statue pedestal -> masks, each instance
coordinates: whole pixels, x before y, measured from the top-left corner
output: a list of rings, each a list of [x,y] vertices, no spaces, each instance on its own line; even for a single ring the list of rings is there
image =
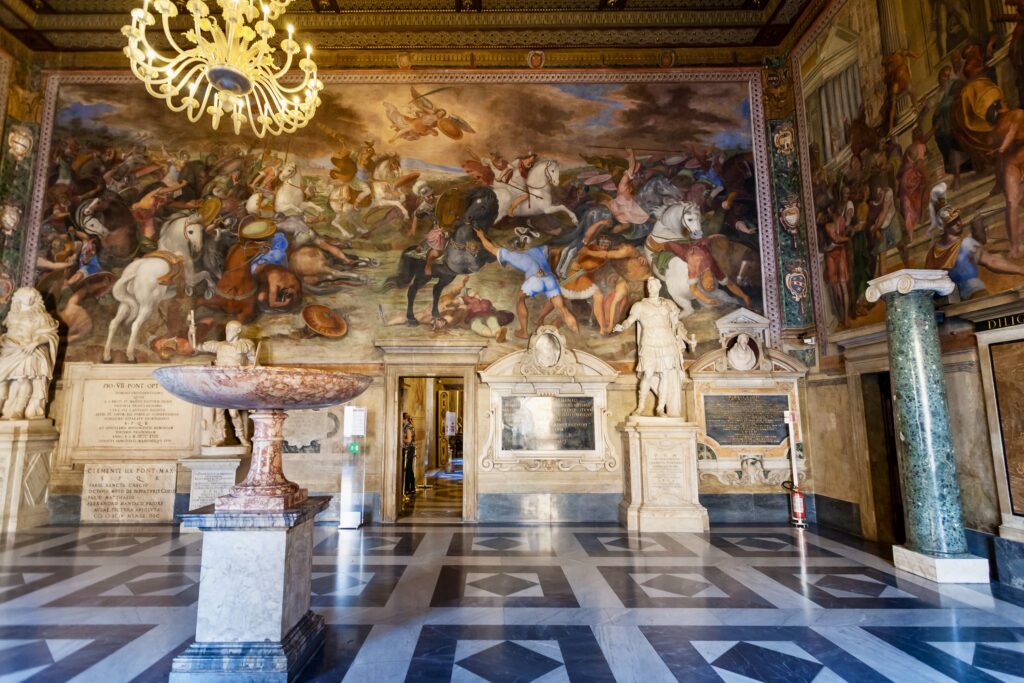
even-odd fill
[[[311,497],[296,507],[277,512],[213,512],[211,507],[181,515],[183,525],[203,530],[203,549],[195,642],[173,660],[170,678],[171,683],[242,681],[252,683],[293,681],[324,643],[325,629],[323,617],[310,611],[314,516],[328,506],[329,497]]]
[[[698,502],[697,435],[699,427],[680,418],[632,416],[619,429],[628,436],[629,451],[626,494],[619,508],[620,522],[631,532],[703,532],[709,530],[708,511]]]
[[[237,472],[241,460],[248,456],[249,450],[246,446],[202,446],[200,457],[178,460],[179,464],[191,471],[191,479],[189,503],[189,510],[195,510],[215,503],[217,498],[227,494],[237,482]],[[198,532],[197,528],[181,525],[180,532]]]
[[[21,529],[46,525],[49,521],[46,492],[48,483],[51,453],[59,435],[50,419],[0,420],[0,532],[12,533]]]

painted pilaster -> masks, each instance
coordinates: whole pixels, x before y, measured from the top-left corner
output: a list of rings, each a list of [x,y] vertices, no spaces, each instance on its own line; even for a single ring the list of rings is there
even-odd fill
[[[885,302],[900,470],[906,514],[907,548],[916,552],[939,557],[949,557],[967,552],[954,450],[951,436],[944,375],[933,298],[934,294],[946,295],[953,291],[954,285],[944,270],[905,270],[870,281],[866,296],[872,302],[882,298]]]
[[[808,366],[815,366],[814,350],[803,345],[800,338],[815,327],[815,311],[812,288],[812,275],[806,218],[802,199],[795,104],[790,69],[783,63],[768,62],[765,69],[765,95],[773,209],[772,231],[776,247],[775,256],[781,296],[781,336],[783,350],[797,357]]]

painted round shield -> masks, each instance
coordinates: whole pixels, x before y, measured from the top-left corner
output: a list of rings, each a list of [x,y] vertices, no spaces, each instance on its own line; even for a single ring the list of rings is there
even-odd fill
[[[442,117],[437,121],[437,126],[440,131],[450,138],[457,140],[462,138],[464,134],[462,128],[448,117]]]
[[[664,163],[669,166],[675,166],[680,164],[685,161],[685,157],[679,155],[675,155],[665,159]]]
[[[441,227],[447,228],[452,226],[459,218],[463,212],[464,204],[464,199],[461,194],[456,190],[448,190],[441,195],[438,200],[435,207],[435,214]]]
[[[257,240],[266,239],[272,236],[276,229],[276,225],[272,220],[260,218],[253,218],[253,219],[242,223],[239,228],[239,238],[247,240]]]
[[[341,338],[347,334],[347,322],[336,312],[323,304],[310,304],[303,308],[302,317],[308,328],[318,335],[331,338]]]
[[[216,197],[207,197],[202,204],[199,213],[204,226],[209,226],[220,214],[222,203],[220,199]]]

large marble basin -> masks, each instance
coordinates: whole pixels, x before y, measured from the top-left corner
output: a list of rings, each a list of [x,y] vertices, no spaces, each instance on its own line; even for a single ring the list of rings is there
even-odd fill
[[[178,365],[159,368],[153,371],[155,377],[165,390],[177,397],[191,403],[213,408],[257,411],[310,409],[323,408],[346,402],[361,394],[372,381],[367,376],[311,367],[258,366],[254,367],[226,367],[191,365]]]

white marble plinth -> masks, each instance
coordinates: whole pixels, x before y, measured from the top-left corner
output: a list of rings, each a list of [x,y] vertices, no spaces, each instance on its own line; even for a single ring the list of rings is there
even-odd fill
[[[681,418],[631,416],[620,428],[627,436],[629,447],[626,494],[619,508],[620,521],[632,532],[703,532],[709,529],[708,513],[698,500],[697,439],[698,426]]]
[[[47,505],[47,491],[51,456],[58,434],[51,419],[34,419],[30,420],[0,420],[0,532],[14,532],[18,530],[47,524],[49,520]]]
[[[328,497],[313,497],[296,508],[279,512],[247,512],[187,513],[181,516],[183,525],[197,527],[204,532],[195,643],[173,660],[170,680],[175,683],[236,680],[255,682],[292,680],[324,643],[324,619],[310,611],[314,516],[328,505]]]
[[[897,569],[922,577],[937,583],[990,583],[990,568],[988,559],[970,555],[951,557],[936,557],[919,553],[902,546],[893,546],[894,565]]]
[[[204,446],[201,451],[201,457],[182,459],[178,463],[191,472],[189,510],[195,510],[215,503],[217,497],[226,495],[238,481],[238,468],[242,458],[247,456],[249,450],[244,446],[232,446],[216,447]],[[180,530],[184,532],[198,532],[197,528],[181,525]]]

